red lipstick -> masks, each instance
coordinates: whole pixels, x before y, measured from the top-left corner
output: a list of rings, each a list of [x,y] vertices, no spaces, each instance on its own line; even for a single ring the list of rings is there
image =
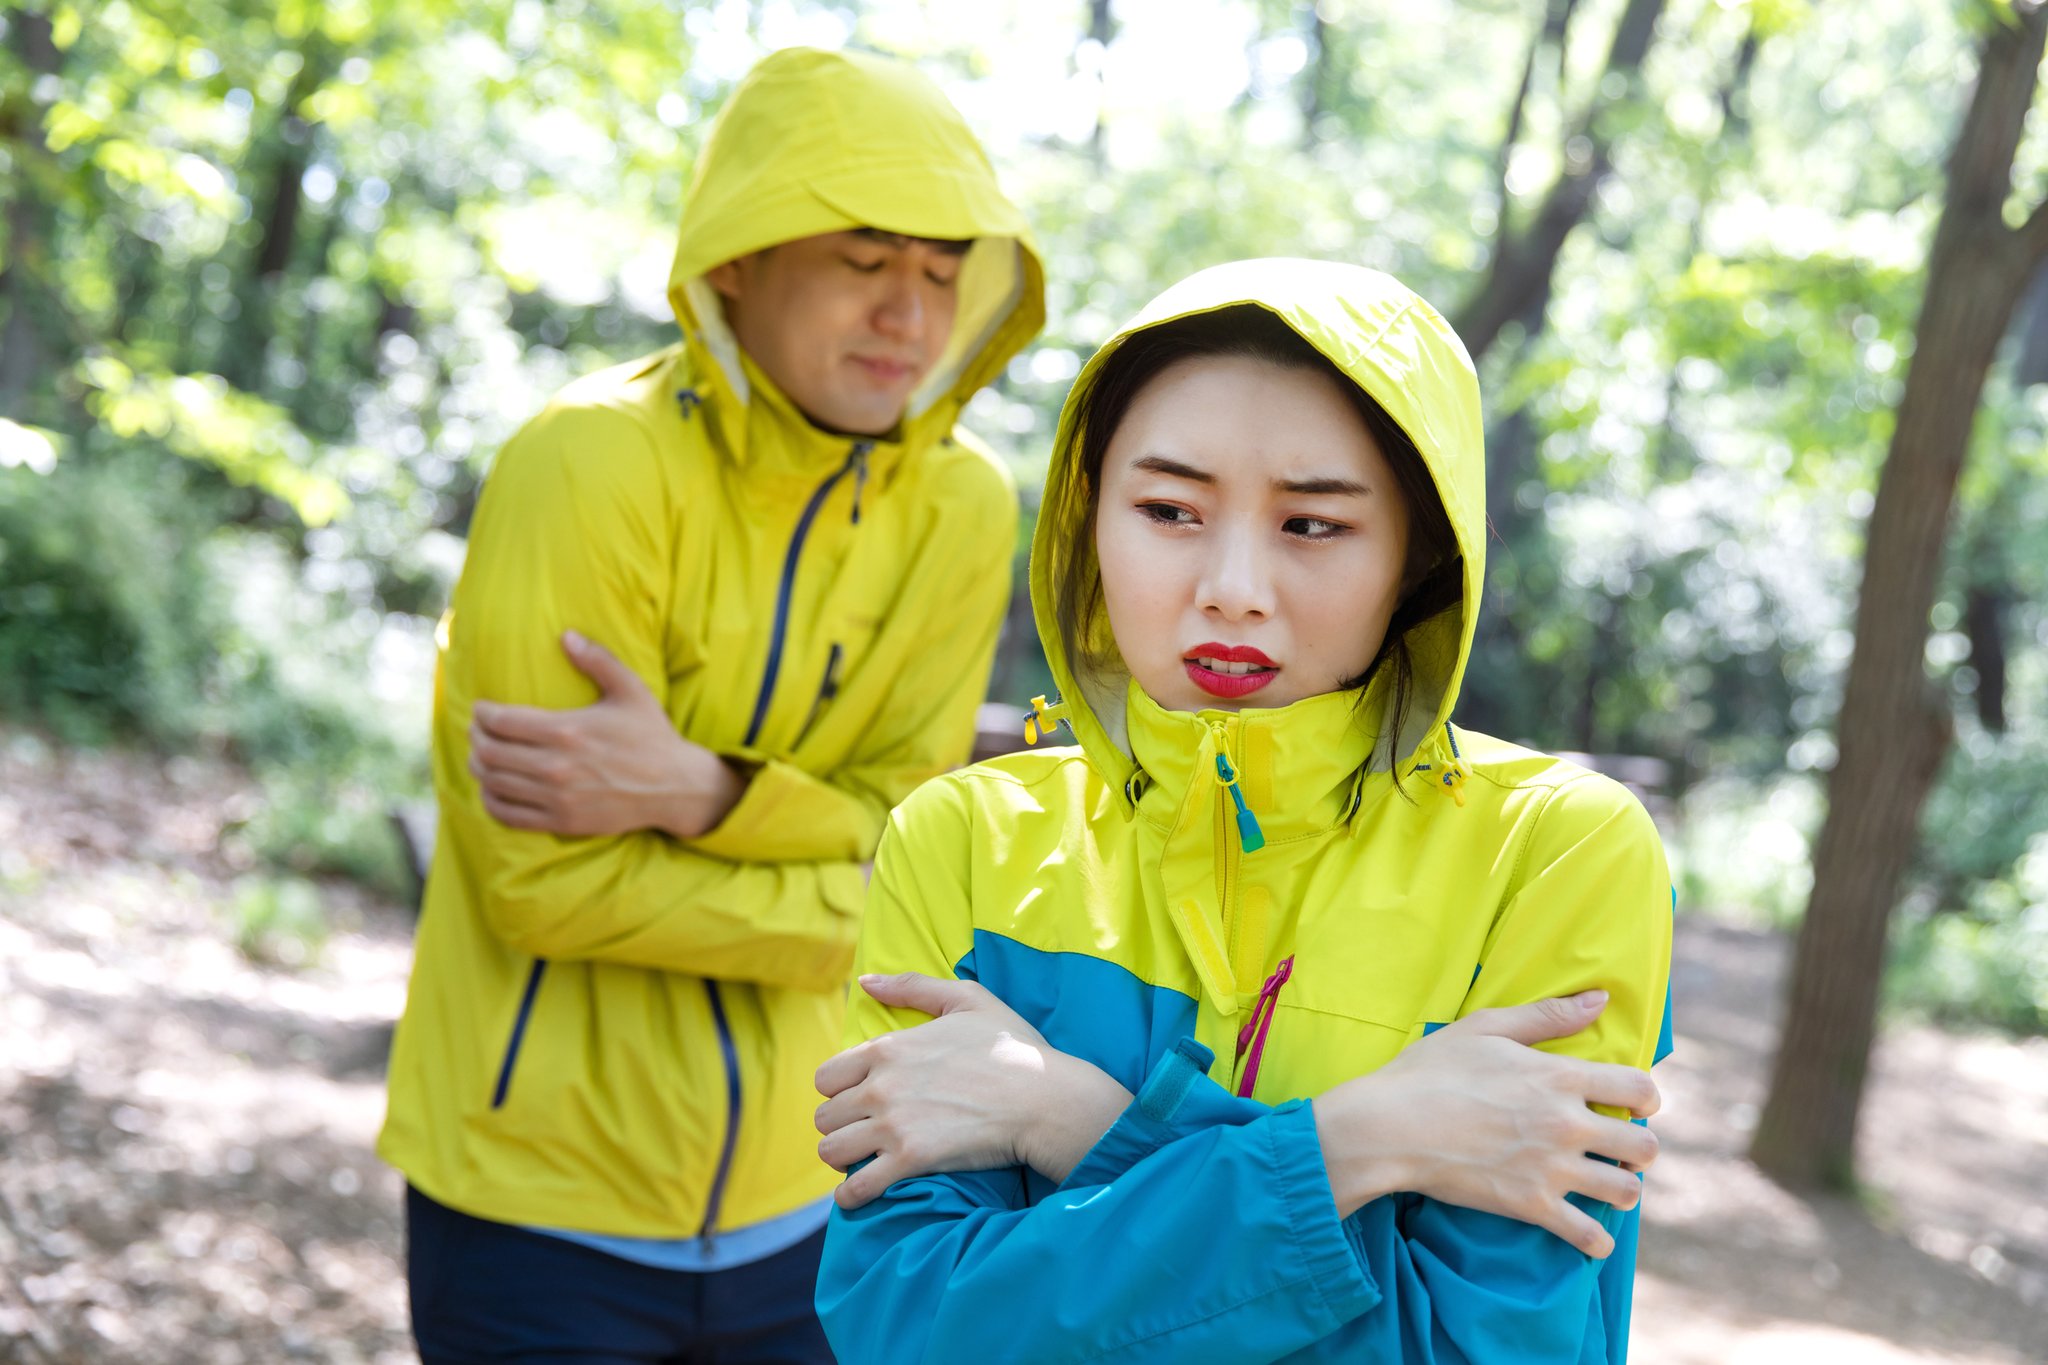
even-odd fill
[[[1184,668],[1191,680],[1207,694],[1224,699],[1236,699],[1250,694],[1268,685],[1277,674],[1279,666],[1260,650],[1247,645],[1226,645],[1211,641],[1194,647],[1184,653]],[[1253,671],[1240,674],[1217,671],[1202,664],[1203,659],[1218,663],[1241,663],[1254,665]]]

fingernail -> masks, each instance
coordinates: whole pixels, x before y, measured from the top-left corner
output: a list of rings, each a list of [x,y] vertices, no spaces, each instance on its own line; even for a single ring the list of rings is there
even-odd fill
[[[864,988],[869,988],[874,984],[880,982],[885,979],[881,974],[868,973],[858,976],[859,984]]]
[[[577,632],[573,630],[566,630],[563,637],[565,643],[574,648],[583,648],[586,643],[585,639]]]
[[[1602,989],[1593,989],[1581,993],[1575,997],[1575,1001],[1584,1009],[1590,1010],[1599,1008],[1605,1004],[1609,998],[1608,992]]]

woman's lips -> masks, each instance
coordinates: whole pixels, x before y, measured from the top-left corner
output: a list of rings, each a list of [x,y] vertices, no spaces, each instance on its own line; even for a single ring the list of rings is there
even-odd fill
[[[1270,683],[1277,675],[1278,667],[1265,667],[1245,673],[1232,673],[1220,672],[1207,667],[1197,658],[1186,658],[1184,668],[1192,682],[1208,694],[1222,699],[1233,699],[1249,695]],[[1203,657],[1215,658],[1214,654],[1205,654]]]

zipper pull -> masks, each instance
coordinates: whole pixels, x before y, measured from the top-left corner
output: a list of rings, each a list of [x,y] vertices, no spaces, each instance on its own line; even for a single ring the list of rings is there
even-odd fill
[[[851,524],[858,526],[861,520],[861,505],[868,474],[868,455],[873,446],[871,442],[862,441],[854,443],[849,458],[856,476],[852,503]]]
[[[1216,764],[1219,779],[1231,795],[1236,808],[1235,815],[1242,849],[1246,854],[1259,850],[1265,843],[1263,833],[1253,813],[1249,808],[1240,788],[1237,775],[1224,753],[1216,754]]]
[[[1032,698],[1031,709],[1025,720],[1024,737],[1027,744],[1035,746],[1041,738],[1049,738],[1054,726],[1064,720],[1064,703],[1047,704],[1043,694]]]
[[[1240,1097],[1249,1098],[1253,1095],[1269,1030],[1277,1010],[1277,995],[1290,977],[1294,959],[1290,956],[1279,963],[1277,969],[1262,986],[1251,1017],[1239,1033],[1237,1044],[1237,1059],[1244,1067],[1235,1093]]]

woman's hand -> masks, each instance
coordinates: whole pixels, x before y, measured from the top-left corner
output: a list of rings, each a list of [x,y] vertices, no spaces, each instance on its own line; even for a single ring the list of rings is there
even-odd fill
[[[613,835],[654,828],[683,839],[699,837],[724,818],[744,790],[744,780],[718,756],[678,735],[664,707],[637,675],[603,647],[571,631],[563,635],[563,646],[572,663],[599,685],[603,696],[594,704],[565,711],[477,700],[471,717],[469,765],[488,813],[507,826],[573,836]]]
[[[1639,1174],[1657,1158],[1658,1142],[1647,1128],[1595,1113],[1586,1107],[1597,1102],[1647,1117],[1660,1107],[1657,1087],[1643,1070],[1536,1052],[1532,1044],[1576,1034],[1591,1024],[1606,1004],[1606,992],[1590,991],[1518,1007],[1474,1012],[1417,1042],[1381,1069],[1338,1086],[1313,1101],[1317,1126],[1339,1213],[1345,1215],[1382,1194],[1403,1190],[1544,1227],[1595,1258],[1611,1254],[1614,1240],[1597,1221],[1565,1200],[1574,1191],[1626,1211],[1640,1200]]]
[[[861,977],[860,984],[878,1002],[934,1015],[931,1022],[876,1037],[828,1060],[816,1073],[816,1088],[827,1097],[816,1113],[821,1158],[842,1171],[872,1156],[872,1162],[848,1177],[834,1196],[841,1208],[857,1209],[901,1179],[923,1174],[1029,1166],[1055,1182],[1062,1180],[1130,1103],[1131,1094],[1095,1066],[1051,1048],[1035,1029],[980,984],[909,974]]]

